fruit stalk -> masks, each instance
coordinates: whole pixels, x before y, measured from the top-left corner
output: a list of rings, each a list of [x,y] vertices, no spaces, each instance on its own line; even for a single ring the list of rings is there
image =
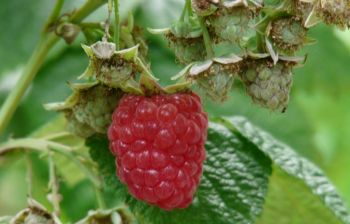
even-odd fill
[[[120,46],[119,48],[120,31],[120,24],[119,7],[119,0],[114,0],[114,12],[115,16],[114,29],[114,41],[116,45],[116,50],[119,50]]]
[[[207,53],[207,58],[209,59],[214,57],[214,53],[211,42],[209,33],[207,27],[206,27],[204,18],[200,17],[199,19],[200,21],[200,25],[202,30],[204,43],[205,44],[205,48]]]
[[[60,202],[59,185],[55,164],[53,158],[53,153],[51,152],[50,151],[48,156],[49,166],[49,173],[50,177],[49,184],[49,189],[51,189],[50,195],[51,195],[50,201],[51,201],[53,207],[54,213],[58,218],[60,215]]]
[[[27,167],[26,179],[28,187],[27,192],[27,196],[28,198],[32,198],[33,186],[32,179],[33,181],[33,170],[32,161],[30,157],[30,152],[26,152],[25,159],[26,157],[26,169]]]
[[[55,6],[54,7],[48,20],[47,21],[46,25],[44,26],[43,33],[44,34],[49,31],[50,27],[51,27],[52,23],[54,23],[59,16],[64,3],[64,0],[56,0]]]

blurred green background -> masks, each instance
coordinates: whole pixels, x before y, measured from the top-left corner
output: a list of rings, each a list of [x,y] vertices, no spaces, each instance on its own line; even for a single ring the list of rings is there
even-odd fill
[[[306,65],[295,70],[294,83],[289,108],[285,114],[274,113],[252,104],[239,83],[237,83],[227,102],[219,104],[206,101],[205,106],[210,115],[243,115],[295,149],[301,154],[320,166],[335,185],[342,196],[350,206],[350,44],[350,32],[319,25],[308,32],[310,36],[318,40],[317,45],[307,46],[299,55],[309,55]],[[62,41],[55,47],[26,94],[11,123],[6,134],[0,137],[2,142],[11,137],[24,137],[55,117],[55,113],[45,111],[41,104],[64,99],[71,93],[65,82],[72,81],[83,72],[87,65],[88,60],[80,46],[84,38],[80,36],[72,46],[66,46]],[[39,0],[14,0],[0,2],[0,100],[1,104],[17,80],[40,35],[40,31],[55,1]],[[26,205],[25,159],[21,157],[0,158],[0,215],[14,214]],[[182,0],[121,0],[122,16],[126,15],[128,11],[134,11],[136,23],[144,27],[161,28],[167,26],[179,16],[183,4]],[[84,216],[88,209],[95,207],[94,193],[88,182],[75,174],[76,180],[62,182],[62,191],[65,196],[62,205],[65,216],[76,220]],[[178,72],[182,67],[174,62],[174,56],[162,38],[152,36],[145,31],[150,49],[149,56],[153,72],[165,83],[170,83],[170,77]],[[41,202],[48,205],[46,198],[48,173],[46,164],[35,155],[31,155],[34,161],[34,196]],[[88,18],[87,21],[103,21],[106,17],[106,8],[101,8]],[[71,10],[85,1],[80,0],[66,1],[65,10]]]

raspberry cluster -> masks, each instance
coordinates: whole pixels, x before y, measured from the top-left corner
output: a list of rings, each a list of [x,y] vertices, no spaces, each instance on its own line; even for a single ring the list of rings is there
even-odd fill
[[[199,184],[203,168],[203,162],[205,158],[205,150],[204,146],[207,135],[208,118],[202,107],[200,98],[193,93],[178,93],[166,95],[155,95],[150,97],[129,95],[123,97],[113,115],[111,124],[108,131],[108,137],[110,141],[110,150],[116,158],[117,174],[122,182],[126,184],[131,194],[138,199],[158,206],[166,210],[177,208],[185,208],[192,202],[193,196]]]

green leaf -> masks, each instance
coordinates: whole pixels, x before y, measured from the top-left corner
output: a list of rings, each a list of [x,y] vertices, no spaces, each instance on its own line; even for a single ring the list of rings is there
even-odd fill
[[[100,172],[103,176],[109,190],[115,191],[115,200],[122,198],[128,204],[140,223],[165,223],[169,224],[188,223],[194,224],[199,223],[232,224],[241,223],[253,223],[256,217],[261,213],[267,188],[267,180],[271,171],[270,160],[265,156],[251,143],[245,139],[231,132],[221,124],[215,124],[211,123],[208,133],[208,140],[206,145],[207,153],[207,159],[204,166],[204,173],[198,190],[191,206],[186,209],[167,212],[134,199],[126,193],[126,187],[121,184],[115,175],[115,164],[114,159],[108,149],[108,141],[104,138],[92,138],[87,141],[87,145],[91,148],[90,152],[93,159],[99,164]]]
[[[225,120],[226,124],[234,132],[238,132],[253,143],[274,162],[273,174],[270,180],[269,189],[266,208],[261,219],[261,223],[272,223],[268,220],[275,220],[272,222],[283,223],[350,223],[350,216],[344,203],[337,193],[334,187],[320,169],[307,160],[301,157],[288,146],[274,139],[272,136],[256,127],[244,118],[240,117],[232,117]],[[271,206],[277,206],[282,212],[287,212],[289,216],[293,222],[286,222],[286,218]],[[314,221],[318,217],[322,217],[322,221]],[[280,203],[284,201],[288,201],[285,203]]]
[[[273,173],[270,179],[269,189],[264,207],[264,210],[261,217],[257,221],[258,224],[262,224],[279,223],[277,224],[304,223],[331,224],[342,223],[334,214],[331,210],[324,205],[318,195],[311,193],[309,188],[303,181],[292,176],[281,170],[278,166],[273,166]]]

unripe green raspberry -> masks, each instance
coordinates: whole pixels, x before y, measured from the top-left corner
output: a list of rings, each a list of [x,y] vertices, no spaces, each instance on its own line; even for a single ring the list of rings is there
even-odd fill
[[[221,8],[211,15],[208,18],[212,32],[214,32],[215,36],[218,40],[216,41],[227,41],[240,47],[243,48],[247,45],[248,41],[255,36],[255,32],[254,25],[255,27],[254,17],[254,13],[249,9],[245,7],[241,6],[242,7],[237,7],[227,8],[223,7]]]
[[[103,83],[111,86],[116,87],[121,83],[126,81],[132,77],[134,76],[135,71],[133,66],[134,65],[130,63],[125,61],[120,55],[114,55],[109,59],[104,59],[106,60],[98,59],[94,60],[96,72],[96,78]]]
[[[98,85],[93,87],[86,90],[82,90],[79,94],[79,98],[76,104],[72,108],[74,115],[78,122],[86,124],[99,133],[106,133],[108,127],[111,121],[111,116],[122,94],[119,90],[113,89],[102,85]]]
[[[170,46],[174,51],[177,61],[182,64],[186,64],[199,60],[204,60],[204,59],[206,55],[205,48],[202,37],[191,38],[187,38],[177,37],[171,33],[170,33],[166,35],[166,36],[169,41]]]
[[[246,87],[247,92],[255,103],[268,108],[274,111],[284,112],[288,105],[289,100],[289,96],[292,84],[292,63],[279,61],[275,66],[272,61],[268,59],[259,59],[261,60],[247,61],[247,68],[243,74],[241,74],[241,78]]]
[[[208,72],[202,74],[196,78],[196,81],[199,87],[203,89],[208,96],[213,100],[222,102],[226,100],[228,94],[232,87],[236,73],[232,72],[229,68],[224,68],[223,66],[218,64],[214,64]]]
[[[306,37],[307,33],[307,29],[303,27],[301,20],[294,18],[283,18],[273,21],[271,24],[271,29],[269,33],[269,36],[272,40],[275,46],[283,53],[292,53],[298,50],[303,47]]]
[[[211,98],[216,101],[223,101],[227,99],[227,96],[233,84],[235,78],[240,70],[242,58],[234,55],[230,55],[226,57],[215,58],[203,62],[199,62],[193,63],[188,66],[176,76],[173,78],[179,78],[183,76],[186,79],[190,81],[194,81],[204,92],[207,95]]]
[[[335,25],[341,28],[345,28],[349,25],[349,21],[350,17],[348,17],[349,15],[350,4],[348,0],[319,0],[316,4],[316,13],[326,24]]]
[[[45,107],[48,110],[52,110],[62,112],[64,113],[68,123],[67,125],[67,129],[78,136],[86,138],[96,133],[100,133],[105,134],[111,121],[112,114],[124,92],[119,89],[112,88],[98,83],[83,83],[79,84],[71,84],[74,93],[64,102],[46,104]]]
[[[83,45],[83,48],[90,59],[90,62],[88,67],[85,71],[79,78],[80,79],[84,78],[89,79],[93,78],[105,85],[114,88],[119,88],[125,91],[131,90],[128,88],[132,86],[133,89],[137,88],[137,83],[134,79],[136,75],[136,73],[145,71],[143,69],[144,65],[142,61],[138,55],[139,46],[136,46],[118,51],[114,51],[116,47],[114,43],[104,41],[100,41],[90,46]]]
[[[67,130],[72,133],[83,138],[86,138],[91,136],[95,133],[94,129],[85,123],[82,123],[80,122],[76,119],[72,110],[68,110],[65,112],[65,116],[67,121]]]

